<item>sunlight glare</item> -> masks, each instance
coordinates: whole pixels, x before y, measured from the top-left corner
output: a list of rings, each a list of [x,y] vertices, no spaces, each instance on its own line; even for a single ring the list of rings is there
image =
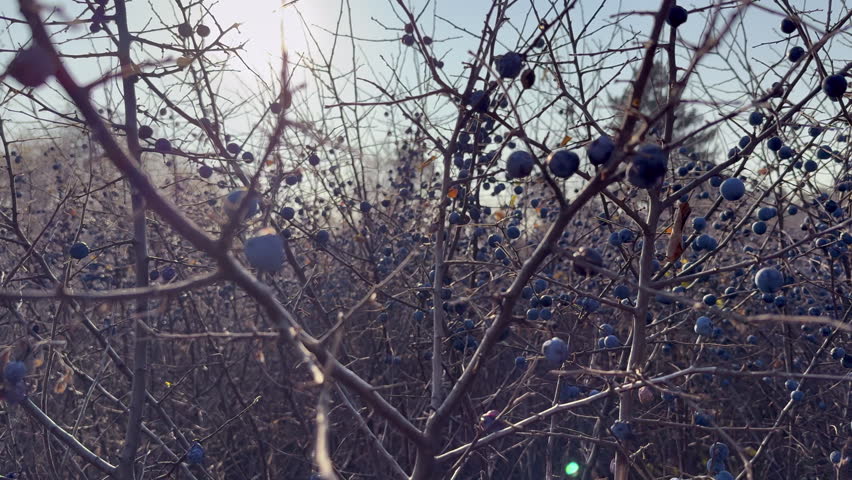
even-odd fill
[[[225,27],[233,23],[238,23],[240,36],[247,41],[242,56],[252,68],[261,69],[270,64],[277,65],[283,45],[290,52],[300,52],[307,48],[302,20],[294,6],[282,7],[282,0],[254,0],[250,2],[235,0],[227,0],[217,4],[213,11]],[[296,4],[299,10],[305,17],[305,21],[310,22],[311,7],[301,2]],[[285,42],[282,45],[282,35]]]

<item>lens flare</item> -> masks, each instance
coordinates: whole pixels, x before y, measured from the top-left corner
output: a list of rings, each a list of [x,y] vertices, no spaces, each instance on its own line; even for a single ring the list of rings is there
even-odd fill
[[[565,467],[565,473],[569,476],[575,476],[579,473],[580,469],[580,465],[576,462],[573,461],[568,463]]]

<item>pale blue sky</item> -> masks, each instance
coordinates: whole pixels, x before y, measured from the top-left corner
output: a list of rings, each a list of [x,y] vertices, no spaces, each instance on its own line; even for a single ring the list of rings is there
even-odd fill
[[[220,0],[216,2],[204,2],[213,12],[223,28],[233,23],[241,23],[239,30],[228,34],[225,40],[231,45],[246,42],[242,55],[247,67],[236,61],[230,62],[234,70],[223,76],[222,88],[233,93],[234,100],[268,98],[258,87],[260,80],[251,74],[248,67],[260,73],[260,78],[269,80],[275,75],[268,65],[276,63],[282,42],[282,33],[294,62],[302,56],[318,58],[331,52],[334,38],[331,32],[339,20],[343,34],[353,32],[356,39],[354,50],[347,37],[339,37],[333,64],[336,72],[345,73],[353,71],[353,56],[358,77],[389,81],[397,75],[413,93],[435,87],[419,85],[425,76],[422,58],[399,42],[403,22],[396,0],[299,0],[294,7],[281,8],[282,0]],[[733,50],[725,43],[702,63],[702,83],[736,106],[749,99],[741,93],[758,85],[742,85],[749,67],[758,72],[773,70],[760,84],[766,86],[789,69],[791,65],[783,60],[784,53],[791,45],[777,29],[781,17],[762,8],[778,9],[773,2],[759,2],[760,7],[750,8],[743,22],[730,38],[747,45],[740,51]],[[463,62],[469,62],[491,0],[404,0],[412,9],[422,15],[419,27],[434,38],[433,52],[445,62],[444,72],[450,82],[459,85]],[[612,28],[620,12],[653,10],[659,6],[659,0],[581,0],[570,14],[572,23],[578,26],[603,4],[589,30],[602,32],[579,47],[582,52],[612,42],[634,47],[644,41],[650,26],[649,15],[634,15]],[[497,53],[518,47],[519,38],[530,38],[536,27],[536,20],[529,16],[531,4],[545,18],[553,17],[550,0],[519,0],[509,12],[509,25],[501,29]],[[173,0],[133,0],[129,5],[132,31],[151,25],[176,24],[176,8]],[[56,37],[64,53],[82,53],[103,48],[103,37],[89,35],[85,25],[74,25]],[[114,60],[69,60],[76,77],[84,82],[94,80],[114,66]],[[706,26],[709,10],[693,14],[679,33],[688,44],[697,42]],[[30,36],[25,25],[15,25],[0,33],[0,49],[13,49],[26,42]],[[83,9],[65,0],[45,0],[44,4],[68,8],[51,16],[54,20],[67,21],[79,15]],[[174,55],[147,47],[136,55],[138,62],[174,61]],[[814,20],[825,20],[824,1],[793,1],[794,8],[814,11]],[[0,0],[0,15],[17,16],[16,1]],[[172,41],[171,33],[161,30],[148,33],[144,37],[157,41]],[[608,88],[612,92],[621,91],[630,75],[626,73]],[[352,99],[351,76],[342,82],[343,99]],[[621,64],[633,52],[607,59],[608,66]],[[692,99],[702,101],[701,83],[695,82]],[[704,6],[709,2],[681,1],[687,9]],[[735,66],[725,71],[715,69],[724,58]],[[360,95],[373,95],[377,91],[361,83]],[[832,18],[837,18],[847,8],[835,3]],[[580,57],[581,64],[587,65],[596,60],[592,57]],[[11,54],[0,54],[0,65],[7,63]],[[351,12],[351,17],[339,15],[341,5]],[[115,94],[106,89],[100,93],[108,97]],[[841,65],[847,59],[833,59]]]
[[[298,0],[294,7],[281,8],[282,0],[220,0],[216,2],[207,2],[224,28],[233,23],[241,23],[240,31],[227,37],[231,42],[246,41],[245,55],[251,66],[258,68],[278,54],[282,30],[289,49],[294,53],[318,50],[311,39],[307,38],[302,18],[309,25],[321,49],[328,50],[332,43],[330,32],[339,19],[340,5],[350,6],[352,27],[359,42],[358,55],[360,61],[371,63],[381,55],[393,55],[403,50],[398,41],[402,24],[401,11],[395,0]],[[491,5],[491,0],[405,0],[410,7],[422,15],[421,28],[436,38],[435,51],[445,58],[447,72],[470,58],[469,51],[477,45],[461,28],[477,34],[481,31],[484,15]],[[582,21],[603,4],[592,30],[615,20],[617,12],[646,11],[659,7],[658,0],[583,0],[571,13],[572,22]],[[507,49],[517,46],[518,32],[527,37],[535,30],[536,20],[528,16],[532,4],[543,17],[552,17],[551,0],[519,0],[509,14],[511,26],[502,30],[500,44]],[[132,26],[138,29],[174,19],[176,10],[173,0],[135,0],[128,3]],[[753,8],[749,13],[756,28],[747,31],[752,45],[777,40],[776,30],[779,18]],[[16,25],[0,34],[0,48],[10,49],[28,40],[26,26]],[[83,9],[65,0],[47,0],[42,3],[67,9],[51,16],[58,20],[67,20],[77,17]],[[646,33],[651,23],[647,16],[633,16],[621,28]],[[696,41],[703,25],[702,18],[693,18],[680,33],[689,41]],[[91,65],[77,61],[74,68],[82,79],[88,79],[97,74]],[[6,0],[0,3],[0,15],[17,17],[16,1]],[[83,24],[70,29],[68,38],[88,37]],[[345,51],[337,61],[340,66],[348,65],[352,51]],[[84,52],[90,45],[77,41],[78,49],[67,48],[68,53]],[[703,6],[708,2],[680,2],[688,8]],[[155,39],[166,39],[165,31],[146,35]],[[342,30],[348,33],[350,19],[342,18]],[[803,7],[813,2],[793,2]]]

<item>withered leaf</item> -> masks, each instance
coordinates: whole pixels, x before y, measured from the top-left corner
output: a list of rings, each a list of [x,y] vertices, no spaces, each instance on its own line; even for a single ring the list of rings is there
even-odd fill
[[[691,211],[691,208],[687,202],[681,202],[679,204],[671,230],[670,238],[667,250],[667,259],[669,262],[673,262],[679,258],[684,251],[682,236],[685,223]]]

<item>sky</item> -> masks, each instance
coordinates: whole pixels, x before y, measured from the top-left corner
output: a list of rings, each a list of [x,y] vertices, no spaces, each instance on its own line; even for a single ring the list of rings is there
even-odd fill
[[[380,56],[394,55],[401,50],[399,39],[404,21],[396,0],[264,0],[204,0],[224,28],[237,22],[240,27],[226,38],[234,43],[245,41],[244,57],[251,66],[258,69],[277,60],[283,40],[291,54],[326,52],[333,46],[332,32],[339,21],[347,35],[351,30],[358,39],[357,53],[359,61],[369,64]],[[419,26],[424,33],[435,38],[435,49],[445,61],[448,70],[470,59],[470,50],[476,46],[469,32],[477,34],[481,31],[483,18],[492,4],[492,0],[405,0],[411,9],[419,14]],[[511,27],[504,30],[500,37],[501,46],[510,49],[517,47],[519,32],[527,36],[535,30],[536,21],[527,15],[531,4],[545,19],[553,13],[550,0],[519,0],[509,12]],[[597,1],[583,0],[571,12],[572,18],[585,18],[593,11],[601,7],[598,24],[609,23],[618,12],[654,9],[660,4],[655,0],[621,0]],[[133,0],[128,3],[132,30],[172,19],[177,11],[174,0]],[[25,25],[15,25],[0,32],[0,49],[10,50],[28,42],[29,34]],[[51,19],[68,21],[78,16],[82,10],[67,0],[43,0],[42,5],[60,7]],[[89,62],[77,61],[74,65],[75,72],[83,82],[96,78],[101,73]],[[0,1],[0,16],[19,17],[15,0]],[[646,32],[651,24],[648,16],[631,18],[627,28]],[[85,25],[75,25],[64,38],[95,37],[87,34]],[[336,67],[351,66],[351,51],[336,58]],[[156,32],[147,35],[156,39],[169,39],[165,32]],[[84,51],[90,46],[80,41],[72,43]],[[342,6],[352,15],[339,15]],[[690,29],[684,33],[687,37],[698,30]],[[749,34],[761,35],[762,29]],[[71,43],[65,46],[73,53]]]
[[[206,0],[201,4],[212,12],[222,28],[239,24],[224,37],[231,46],[244,42],[239,61],[231,61],[232,69],[222,76],[218,85],[237,108],[240,100],[270,102],[274,88],[267,88],[275,77],[282,45],[286,45],[291,62],[310,67],[309,59],[331,58],[333,69],[339,76],[340,97],[345,100],[355,100],[354,80],[366,78],[384,85],[396,80],[414,94],[435,87],[424,83],[426,73],[422,58],[399,41],[405,21],[397,0]],[[778,10],[774,3],[759,2],[759,7],[751,8],[732,38],[747,42],[740,52],[724,43],[704,61],[699,87],[710,86],[721,96],[739,107],[750,99],[742,96],[746,69],[785,71],[783,56],[792,43],[778,35],[779,14],[762,9],[763,5]],[[402,0],[419,16],[418,27],[436,40],[431,50],[446,63],[443,71],[451,84],[461,85],[464,64],[471,61],[485,14],[492,5],[492,0]],[[611,26],[624,12],[655,10],[661,3],[657,0],[580,0],[569,14],[573,25],[579,25],[595,11],[600,10],[589,29],[601,33],[590,36],[581,49],[591,50],[597,42],[635,47],[645,40],[651,24],[649,15],[633,15],[615,27]],[[502,28],[495,54],[517,48],[535,32],[537,21],[529,15],[530,7],[546,18],[553,17],[552,0],[518,0],[509,12],[509,25]],[[174,25],[179,14],[176,0],[135,0],[128,2],[132,31],[147,30],[149,26]],[[62,52],[73,54],[106,48],[102,35],[88,35],[86,24],[53,28]],[[30,40],[26,25],[2,23],[6,29],[0,32],[0,68],[11,59],[12,51]],[[74,74],[84,84],[110,72],[114,62],[100,58],[95,60],[74,59],[68,62]],[[679,33],[683,42],[695,44],[706,29],[708,11],[693,13]],[[42,5],[60,7],[49,14],[51,20],[68,22],[79,16],[82,8],[66,0],[43,0]],[[172,66],[178,55],[149,46],[135,52],[137,61]],[[814,19],[824,18],[825,1],[799,1],[791,2],[796,9],[814,11]],[[160,29],[145,34],[146,39],[174,43],[173,33]],[[0,1],[0,15],[17,18],[16,1]],[[378,95],[378,91],[362,81],[357,90],[360,100]],[[637,55],[635,51],[610,56],[605,63],[610,67]],[[325,87],[306,76],[296,78],[308,92]],[[115,103],[117,91],[108,87],[99,91],[104,104]],[[606,87],[616,93],[624,89],[629,72]],[[317,118],[324,114],[322,99],[308,95]],[[691,98],[711,113],[719,106],[702,104],[700,88]],[[704,6],[709,2],[680,1],[688,9]],[[715,69],[715,63],[730,60],[735,68]],[[589,65],[598,60],[593,57],[579,57],[580,64]],[[834,18],[845,8],[834,1]],[[44,88],[40,95],[50,98],[50,89]],[[189,93],[175,89],[173,94],[179,97]],[[345,34],[335,39],[335,29]],[[247,129],[249,121],[234,131]],[[192,112],[202,117],[205,112]]]
[[[380,68],[379,58],[398,54],[402,49],[398,41],[404,21],[397,0],[251,0],[203,1],[224,27],[239,23],[239,28],[225,38],[233,43],[247,42],[242,53],[248,64],[257,70],[277,61],[283,42],[295,59],[305,53],[329,52],[333,44],[332,32],[339,21],[347,35],[351,30],[358,39],[356,55],[362,68]],[[444,59],[448,72],[461,71],[453,68],[471,59],[470,50],[476,46],[469,32],[478,33],[482,27],[482,21],[493,0],[404,0],[409,7],[420,15],[419,28],[436,39],[435,50]],[[614,20],[620,12],[653,10],[659,6],[659,0],[581,0],[571,12],[572,21],[584,19],[600,7],[596,26],[600,27]],[[518,0],[509,13],[511,27],[503,30],[500,41],[507,50],[517,47],[520,33],[527,37],[535,30],[536,21],[528,16],[531,4],[545,19],[553,13],[550,0]],[[133,0],[128,3],[132,31],[170,21],[177,13],[175,0]],[[774,40],[772,29],[780,19],[754,8],[749,14],[758,28],[748,31],[751,43],[760,44]],[[30,36],[25,25],[15,25],[0,32],[0,50],[9,51],[27,42]],[[68,21],[78,16],[83,9],[66,0],[43,0],[42,5],[58,7],[51,19]],[[95,79],[104,71],[92,62],[76,61],[73,66],[74,71],[83,82]],[[623,29],[646,33],[650,26],[649,16],[632,16]],[[0,16],[19,17],[15,0],[0,1]],[[75,25],[62,38],[96,37],[87,34],[85,25]],[[335,66],[342,70],[351,67],[351,50],[335,57]],[[696,41],[701,31],[700,24],[682,30],[681,35],[689,41]],[[69,53],[75,53],[74,45],[83,53],[91,44],[77,41],[64,45]],[[148,33],[149,38],[168,40],[167,31]],[[680,2],[686,7],[704,6],[708,2]],[[0,66],[9,58],[10,53],[0,54]],[[339,15],[342,6],[352,15]],[[792,2],[798,6],[807,7],[809,2]]]

